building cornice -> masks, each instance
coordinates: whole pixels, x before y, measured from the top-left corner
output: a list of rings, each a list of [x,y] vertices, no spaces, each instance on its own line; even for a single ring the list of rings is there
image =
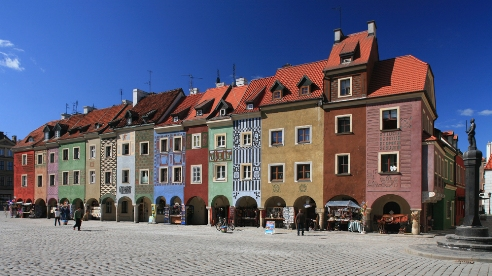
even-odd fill
[[[236,121],[246,119],[257,118],[261,117],[261,113],[260,111],[256,111],[256,112],[243,113],[239,114],[232,114],[231,117],[233,121]]]
[[[183,127],[187,127],[201,125],[205,125],[207,124],[207,120],[204,118],[199,118],[201,119],[187,120],[183,121],[182,123]]]
[[[233,124],[233,120],[230,118],[226,118],[228,119],[215,120],[211,120],[207,121],[207,126],[210,127],[217,127],[232,126]]]
[[[286,103],[281,103],[270,105],[260,107],[260,110],[265,112],[279,110],[279,109],[298,108],[302,108],[319,107],[318,103],[320,102],[321,98],[317,98],[315,99],[311,99],[303,101],[290,102]]]
[[[167,126],[157,127],[154,129],[156,133],[160,134],[163,133],[174,132],[183,131],[184,129],[183,125],[179,124],[181,125],[171,125]]]

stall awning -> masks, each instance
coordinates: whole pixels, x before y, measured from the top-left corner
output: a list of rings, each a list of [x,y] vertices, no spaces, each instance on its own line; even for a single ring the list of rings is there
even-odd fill
[[[361,207],[354,202],[350,200],[345,200],[347,201],[328,201],[325,207],[348,207],[355,208],[359,208]]]

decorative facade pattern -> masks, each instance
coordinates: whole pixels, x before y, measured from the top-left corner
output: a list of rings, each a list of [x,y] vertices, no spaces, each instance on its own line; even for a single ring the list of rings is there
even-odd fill
[[[101,139],[100,156],[101,160],[100,181],[100,186],[101,188],[100,193],[100,197],[102,198],[110,195],[114,198],[116,195],[116,171],[117,167],[116,160],[117,162],[116,153],[117,155],[116,146],[116,138],[110,138],[108,139]],[[106,172],[110,172],[110,179],[109,183],[106,183]],[[110,149],[110,153],[105,152]]]

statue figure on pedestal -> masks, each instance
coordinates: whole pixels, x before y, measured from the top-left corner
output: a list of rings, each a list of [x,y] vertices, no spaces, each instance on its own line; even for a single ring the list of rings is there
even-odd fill
[[[467,135],[468,133],[469,149],[473,148],[476,149],[475,129],[476,128],[475,121],[473,118],[470,121],[470,126],[468,130],[466,130]]]

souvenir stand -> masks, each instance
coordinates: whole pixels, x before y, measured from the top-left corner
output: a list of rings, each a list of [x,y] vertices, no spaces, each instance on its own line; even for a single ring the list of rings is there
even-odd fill
[[[181,224],[182,220],[182,214],[181,205],[180,204],[176,202],[170,209],[170,223],[173,224]]]
[[[327,230],[333,230],[338,231],[342,230],[355,232],[353,231],[361,232],[361,221],[360,206],[354,202],[350,200],[344,200],[342,201],[330,201],[324,206],[327,207]]]
[[[266,208],[266,213],[265,222],[268,221],[274,221],[275,227],[276,228],[282,228],[284,225],[284,219],[283,212],[284,208],[282,207],[268,207],[270,208]]]

